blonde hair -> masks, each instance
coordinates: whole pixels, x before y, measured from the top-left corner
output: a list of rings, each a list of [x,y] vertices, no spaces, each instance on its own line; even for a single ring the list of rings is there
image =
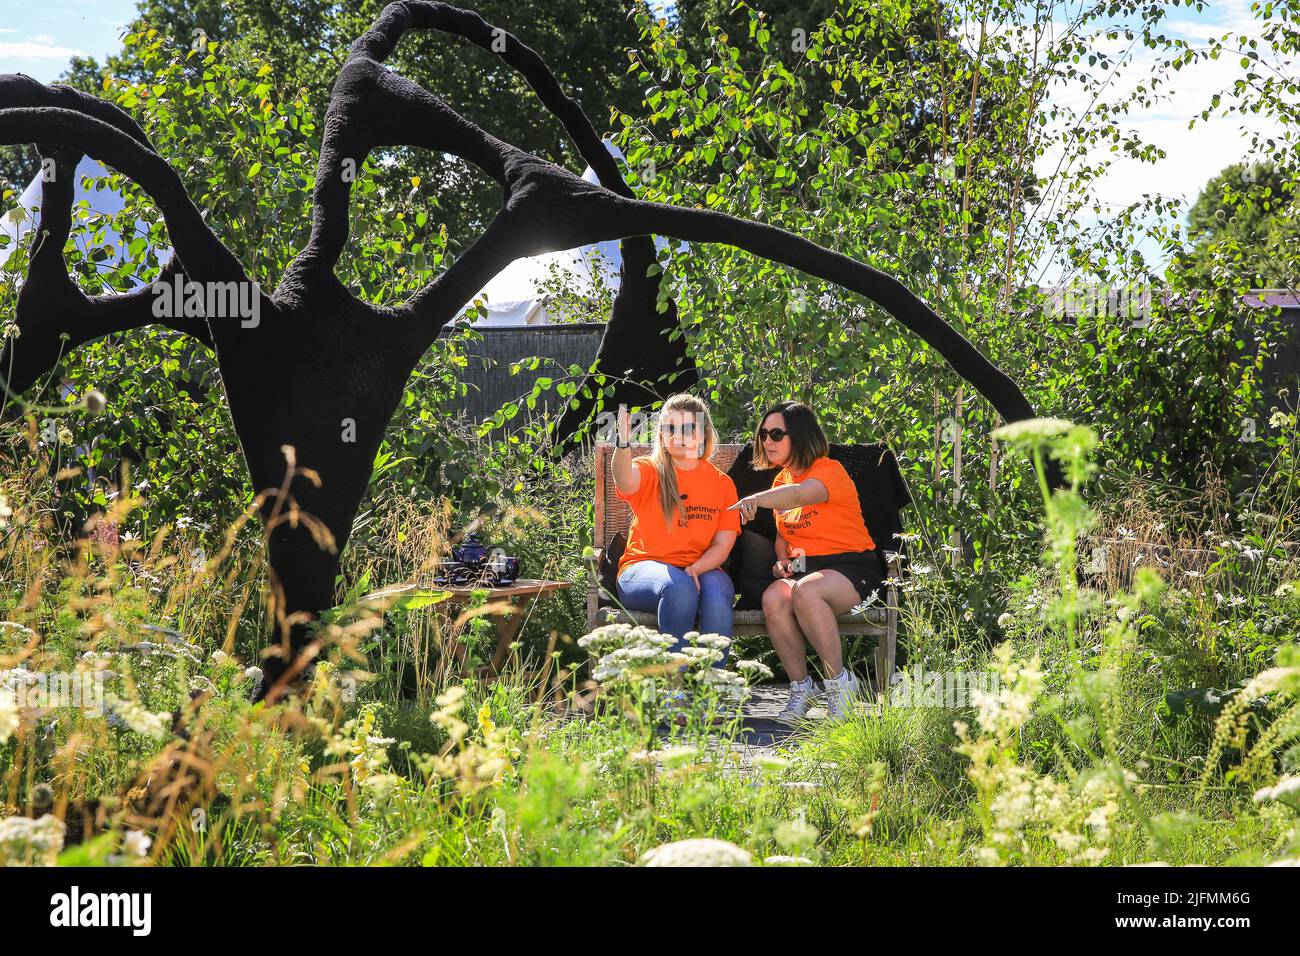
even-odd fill
[[[671,396],[666,400],[658,415],[650,455],[641,457],[654,467],[658,476],[661,507],[665,524],[670,524],[674,513],[678,514],[678,524],[684,524],[684,516],[681,511],[681,497],[671,455],[663,442],[661,424],[665,415],[674,411],[693,413],[698,434],[703,433],[702,460],[709,460],[719,440],[707,404],[695,396],[683,392]]]

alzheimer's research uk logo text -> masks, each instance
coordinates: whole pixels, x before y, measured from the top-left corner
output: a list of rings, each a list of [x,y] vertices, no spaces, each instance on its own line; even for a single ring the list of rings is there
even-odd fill
[[[58,928],[99,927],[130,927],[136,937],[151,935],[151,894],[146,892],[126,893],[83,893],[74,884],[69,893],[56,893],[51,898],[50,926]]]

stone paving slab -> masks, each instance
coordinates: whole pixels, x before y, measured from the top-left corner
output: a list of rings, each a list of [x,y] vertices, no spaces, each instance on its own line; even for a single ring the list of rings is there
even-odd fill
[[[765,683],[751,688],[751,696],[742,707],[744,715],[740,737],[737,742],[746,750],[774,750],[795,733],[793,728],[777,722],[772,718],[784,707],[789,695],[789,683]]]
[[[799,736],[807,733],[807,727],[797,729],[778,722],[773,718],[785,707],[789,694],[789,683],[782,682],[761,684],[750,688],[751,695],[742,707],[743,716],[739,734],[736,739],[728,741],[728,747],[740,757],[739,772],[746,775],[754,771],[754,759],[764,754],[774,754],[781,749],[794,746]],[[818,704],[808,711],[809,720],[815,722],[825,717],[827,711]]]

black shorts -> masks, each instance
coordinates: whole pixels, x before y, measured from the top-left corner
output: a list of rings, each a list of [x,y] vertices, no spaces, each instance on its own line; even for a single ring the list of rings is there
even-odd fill
[[[858,593],[860,602],[866,602],[875,591],[878,597],[886,576],[886,572],[882,556],[878,548],[868,551],[804,557],[806,571],[792,575],[796,579],[816,571],[833,570],[846,577],[853,585]]]

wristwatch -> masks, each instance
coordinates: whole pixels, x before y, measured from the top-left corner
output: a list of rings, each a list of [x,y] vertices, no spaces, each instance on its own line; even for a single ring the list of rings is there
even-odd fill
[[[630,448],[631,444],[630,440],[625,442],[616,436],[615,441],[615,448]]]

